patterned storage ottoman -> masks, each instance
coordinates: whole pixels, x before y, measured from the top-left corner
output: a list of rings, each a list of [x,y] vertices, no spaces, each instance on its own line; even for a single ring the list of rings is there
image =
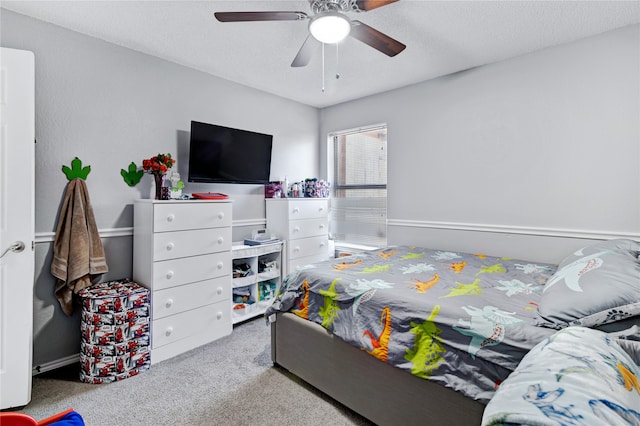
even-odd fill
[[[148,369],[150,365],[150,324],[149,320],[150,306],[149,290],[127,279],[95,284],[78,292],[82,301],[80,371],[80,380],[87,383],[98,384],[107,383],[128,378]]]

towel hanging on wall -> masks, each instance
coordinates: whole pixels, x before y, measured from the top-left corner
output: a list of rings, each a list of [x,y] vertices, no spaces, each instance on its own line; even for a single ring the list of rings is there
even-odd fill
[[[51,266],[51,274],[58,279],[55,286],[55,295],[61,305],[63,312],[67,315],[72,315],[74,310],[73,301],[73,294],[91,285],[93,280],[102,274],[108,272],[103,246],[99,235],[86,184],[82,178],[76,178],[69,181],[63,201],[59,217],[53,246],[54,254]]]

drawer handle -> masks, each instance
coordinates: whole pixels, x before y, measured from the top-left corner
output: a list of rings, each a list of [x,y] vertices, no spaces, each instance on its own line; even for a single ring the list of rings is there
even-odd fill
[[[222,244],[224,243],[224,239],[223,237],[219,237],[217,240],[217,243],[221,245]]]
[[[217,269],[219,270],[223,269],[224,264],[222,263],[224,262],[218,262],[218,264],[216,266]]]
[[[173,214],[169,214],[166,219],[168,223],[169,222],[173,222],[174,218],[175,220],[175,215]]]
[[[166,308],[170,308],[173,304],[173,299],[169,298],[171,299],[167,299],[165,303]]]
[[[319,207],[319,212],[320,212],[324,211],[324,207]]]
[[[219,320],[221,320],[223,316],[222,312],[217,312],[216,317]]]
[[[223,212],[219,212],[217,216],[220,220],[224,219],[225,216]]]
[[[174,243],[171,243],[171,242],[166,245],[166,249],[167,251],[171,251],[174,247]]]
[[[320,247],[325,247],[325,243],[324,242],[320,244]]]
[[[296,247],[292,250],[295,252],[299,252],[300,251],[300,247]]]
[[[300,209],[299,211],[299,207],[298,209],[297,207],[293,209],[293,213],[299,213]]]
[[[293,232],[299,232],[300,230],[300,228],[296,226],[295,228],[294,226]]]
[[[325,225],[324,224],[320,224],[319,227],[320,229],[324,229]]]
[[[223,288],[221,287],[219,287],[216,289],[216,293],[219,295],[221,295],[223,292]]]
[[[173,332],[173,327],[167,327],[166,331],[165,329],[165,334],[166,336],[170,336]]]
[[[174,272],[170,270],[166,274],[166,278],[167,280],[171,279],[174,275]]]

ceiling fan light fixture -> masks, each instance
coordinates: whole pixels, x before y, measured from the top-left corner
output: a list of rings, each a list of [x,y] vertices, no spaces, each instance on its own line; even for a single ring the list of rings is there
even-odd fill
[[[317,15],[309,22],[309,30],[312,36],[319,41],[326,44],[332,44],[337,43],[343,40],[348,36],[351,29],[350,19],[341,13],[332,11],[327,11]]]

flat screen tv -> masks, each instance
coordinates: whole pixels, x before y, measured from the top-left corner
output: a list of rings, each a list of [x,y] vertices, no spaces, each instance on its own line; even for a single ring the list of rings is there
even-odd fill
[[[189,159],[188,178],[189,182],[222,183],[251,184],[263,184],[269,182],[270,174],[272,143],[272,135],[237,129],[194,121],[192,121],[191,126]]]

